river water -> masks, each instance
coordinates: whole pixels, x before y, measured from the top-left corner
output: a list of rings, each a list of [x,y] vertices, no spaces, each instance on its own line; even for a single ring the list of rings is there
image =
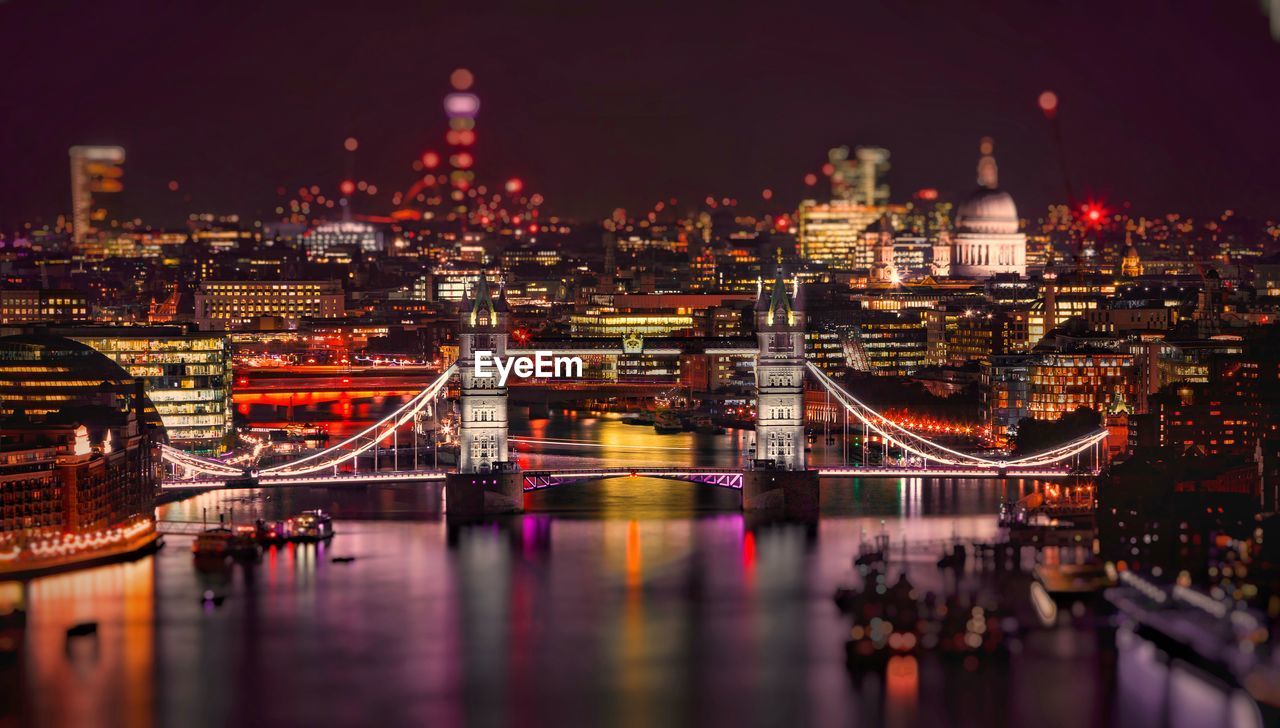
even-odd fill
[[[268,551],[259,564],[209,574],[194,569],[188,536],[170,535],[162,552],[139,560],[3,586],[27,605],[28,620],[19,656],[0,668],[0,725],[546,725],[1026,725],[1250,725],[1256,718],[1243,696],[1180,664],[1166,664],[1148,643],[1098,626],[1086,613],[1031,632],[1008,664],[966,670],[921,657],[900,659],[882,674],[851,674],[843,660],[849,625],[830,598],[837,585],[858,583],[850,560],[864,540],[884,533],[897,549],[891,574],[905,568],[917,588],[942,593],[957,586],[934,563],[947,540],[995,540],[997,505],[1035,484],[939,480],[832,480],[823,483],[821,521],[810,525],[765,523],[742,517],[734,491],[640,478],[620,478],[534,493],[527,498],[528,513],[473,526],[451,526],[442,515],[438,488],[403,486],[214,492],[161,507],[171,529],[234,510],[236,520],[283,517],[305,508],[324,507],[335,515],[338,534],[329,545],[292,545]],[[513,434],[555,443],[520,446],[526,468],[602,457],[612,462],[736,465],[744,435],[658,435],[610,417],[578,414],[513,423]],[[89,619],[99,623],[98,637],[67,640],[66,627]],[[1013,576],[992,587],[1016,596],[1025,592],[1025,576]],[[814,459],[841,459],[820,440]],[[203,600],[206,592],[224,599],[217,607]]]

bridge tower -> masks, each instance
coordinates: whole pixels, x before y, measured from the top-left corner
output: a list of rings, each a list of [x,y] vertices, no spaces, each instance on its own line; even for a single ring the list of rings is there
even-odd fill
[[[755,307],[758,344],[756,360],[757,413],[755,465],[742,474],[742,506],[745,511],[780,515],[788,519],[811,521],[818,517],[820,496],[818,472],[806,468],[803,399],[805,367],[805,318],[798,283],[790,294],[780,271],[768,295],[762,282]]]
[[[459,307],[460,442],[458,472],[448,474],[445,479],[446,514],[450,519],[483,517],[492,514],[523,512],[523,474],[508,460],[508,434],[507,389],[498,385],[496,371],[485,377],[474,376],[477,352],[489,352],[496,356],[507,356],[509,309],[501,292],[495,299],[483,274],[470,297],[465,295]]]
[[[757,412],[756,435],[756,459],[772,461],[774,469],[797,471],[806,469],[803,412],[803,388],[805,369],[805,319],[797,281],[793,291],[789,294],[780,271],[773,283],[771,291],[766,295],[765,286],[761,284],[755,310],[758,345],[756,364]]]
[[[477,352],[488,352],[505,358],[508,339],[509,310],[502,294],[495,299],[483,274],[473,291],[474,298],[464,296],[459,308],[459,370],[461,381],[459,405],[460,413],[460,440],[459,473],[487,472],[501,468],[508,458],[508,439],[507,388],[498,386],[497,374],[483,378],[475,376],[475,357]]]

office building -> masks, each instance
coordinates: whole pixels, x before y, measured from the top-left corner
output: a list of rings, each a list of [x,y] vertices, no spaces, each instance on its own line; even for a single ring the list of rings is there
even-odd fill
[[[69,149],[72,211],[71,217],[73,242],[84,251],[94,252],[95,235],[98,231],[98,224],[107,218],[107,210],[98,206],[100,202],[99,195],[120,193],[123,189],[123,171],[121,166],[125,160],[125,150],[118,146],[76,145]]]
[[[148,396],[164,424],[171,444],[200,454],[221,454],[230,445],[233,429],[232,386],[233,374],[230,342],[226,334],[190,332],[180,327],[119,327],[111,328],[60,329],[56,333],[84,344],[105,355],[142,383]]]
[[[54,323],[88,321],[91,317],[89,302],[85,294],[67,290],[0,290],[0,324],[17,324],[43,322]]]
[[[195,320],[201,330],[246,328],[265,319],[280,319],[287,328],[296,328],[298,321],[304,318],[339,318],[345,315],[344,291],[337,281],[203,281],[195,294]]]

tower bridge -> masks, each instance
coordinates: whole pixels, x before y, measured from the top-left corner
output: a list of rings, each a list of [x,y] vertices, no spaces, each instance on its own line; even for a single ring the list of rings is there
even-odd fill
[[[452,516],[523,511],[524,493],[576,482],[617,477],[641,477],[683,481],[739,490],[743,510],[762,510],[809,518],[817,515],[820,477],[934,477],[967,478],[1014,477],[1054,478],[1067,476],[1083,455],[1096,466],[1107,432],[1103,428],[1033,455],[997,457],[968,453],[932,441],[897,424],[859,400],[804,356],[804,303],[798,287],[779,276],[767,288],[762,282],[755,306],[756,340],[657,340],[643,352],[677,354],[691,351],[749,356],[755,360],[756,419],[752,457],[737,468],[658,467],[611,464],[598,468],[521,470],[511,459],[507,387],[491,369],[482,377],[475,366],[478,351],[502,357],[545,351],[564,356],[636,354],[634,339],[614,343],[562,341],[542,342],[535,348],[510,348],[510,313],[502,293],[494,294],[483,277],[460,305],[458,361],[386,417],[337,444],[284,463],[256,469],[252,452],[221,459],[200,457],[166,445],[162,448],[164,459],[175,471],[164,488],[201,488],[444,481],[447,509]],[[810,467],[806,457],[803,394],[806,380],[824,390],[863,430],[864,444],[872,433],[904,454],[902,464],[855,465]],[[459,454],[456,471],[421,470],[415,450],[412,469],[399,468],[399,433],[446,403],[449,381],[458,376]],[[361,473],[361,457],[372,453],[374,468]],[[389,443],[393,454],[378,458]]]

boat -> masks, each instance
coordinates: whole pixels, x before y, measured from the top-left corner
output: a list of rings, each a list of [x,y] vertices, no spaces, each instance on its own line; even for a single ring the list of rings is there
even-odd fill
[[[654,417],[652,413],[646,412],[625,415],[622,419],[622,423],[628,425],[632,425],[649,426],[654,424]]]
[[[904,574],[891,583],[885,571],[878,568],[865,572],[863,588],[845,587],[836,590],[835,601],[839,609],[853,618],[846,646],[846,661],[850,670],[883,669],[894,655],[933,653],[944,659],[962,660],[967,669],[977,669],[984,661],[1006,659],[1013,650],[1012,643],[1020,638],[1018,625],[1011,612],[998,606],[992,609],[984,608],[974,593],[954,594],[945,597],[929,592],[920,595]]]
[[[694,428],[697,433],[702,434],[710,434],[717,435],[726,433],[726,428],[713,422],[709,416],[699,416],[694,419]]]
[[[349,563],[355,560],[355,556],[336,556],[331,559],[331,562],[336,563]]]
[[[265,521],[259,518],[255,523],[255,529],[254,536],[258,543],[268,546],[282,544],[286,542],[289,535],[287,522],[281,521]]]
[[[289,541],[315,542],[328,540],[334,535],[331,516],[321,510],[308,510],[290,519],[288,523]]]
[[[218,526],[199,533],[192,545],[193,553],[197,560],[220,561],[230,558],[239,559],[260,557],[261,550],[253,535],[252,526],[233,529],[222,526]]]
[[[670,434],[679,433],[684,431],[684,425],[674,413],[668,410],[663,410],[656,416],[653,427],[656,433],[661,434]]]

